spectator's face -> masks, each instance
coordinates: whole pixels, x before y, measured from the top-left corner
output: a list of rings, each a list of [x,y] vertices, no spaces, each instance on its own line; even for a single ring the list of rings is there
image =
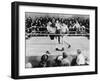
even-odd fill
[[[81,54],[81,50],[79,48],[77,51],[78,54]]]
[[[60,22],[58,21],[57,19],[56,23]]]

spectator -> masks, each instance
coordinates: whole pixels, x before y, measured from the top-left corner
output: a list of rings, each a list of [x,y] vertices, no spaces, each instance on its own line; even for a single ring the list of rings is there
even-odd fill
[[[64,66],[70,66],[71,64],[71,62],[67,53],[65,52],[63,52],[63,59],[61,61],[61,65]]]
[[[84,65],[85,63],[85,57],[82,53],[80,49],[77,49],[77,55],[78,53],[77,58],[77,60],[76,61],[78,65]]]
[[[44,54],[41,58],[41,60],[39,64],[39,67],[47,67],[48,55]]]
[[[32,68],[32,64],[29,62],[27,63],[26,64],[26,68]]]
[[[63,56],[62,55],[58,55],[55,60],[56,66],[61,66],[61,62],[63,58]]]
[[[40,63],[39,62],[39,67],[48,67],[49,65],[49,61],[48,60],[50,52],[48,51],[46,51],[46,54],[42,55]]]
[[[41,34],[49,34],[47,33],[48,31],[51,35],[52,31],[54,33],[52,34],[57,34],[59,35],[55,35],[58,37],[58,41],[60,44],[60,38],[59,33],[60,35],[61,33],[61,29],[64,33],[66,31],[65,26],[66,25],[67,26],[67,30],[69,30],[69,33],[66,32],[65,34],[76,34],[74,33],[79,34],[84,34],[82,33],[87,34],[88,34],[90,30],[89,29],[89,19],[85,19],[80,17],[77,17],[73,18],[75,17],[66,18],[56,17],[52,16],[54,17],[49,16],[45,16],[43,17],[42,16],[34,18],[34,21],[31,17],[27,17],[25,20],[25,29],[26,27],[25,31],[26,29],[26,34],[28,34],[26,38],[29,37],[29,38],[33,36],[38,36],[39,35],[44,36]],[[36,31],[35,33],[30,33],[34,31],[33,29],[37,30]],[[50,32],[48,29],[48,26],[52,27],[50,28]],[[80,31],[80,29],[84,30],[85,31]],[[48,24],[50,22],[52,23],[49,25]],[[54,36],[54,35],[53,35],[52,38],[53,40]],[[33,35],[28,35],[30,34],[35,34]],[[34,28],[35,25],[36,28]]]

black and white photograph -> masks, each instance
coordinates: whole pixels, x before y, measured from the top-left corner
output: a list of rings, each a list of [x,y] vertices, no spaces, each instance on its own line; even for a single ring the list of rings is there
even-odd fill
[[[88,66],[90,61],[90,57],[89,59],[90,53],[89,47],[90,41],[90,27],[89,22],[90,24],[90,19],[89,15],[71,14],[67,14],[51,13],[27,12],[25,12],[25,44],[26,48],[25,53],[25,68],[42,68],[47,67],[45,68],[52,67],[63,67],[80,66]]]
[[[13,2],[12,5],[12,58],[12,74],[12,78],[16,79],[25,78],[38,78],[45,77],[66,76],[79,75],[92,74],[97,74],[97,7],[91,6],[71,5],[52,4],[44,3],[37,3],[17,2]]]

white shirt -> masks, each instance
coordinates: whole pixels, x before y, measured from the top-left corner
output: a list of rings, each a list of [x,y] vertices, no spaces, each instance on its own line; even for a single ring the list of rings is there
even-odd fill
[[[72,27],[74,28],[77,27],[75,28],[80,28],[80,25],[77,21],[76,24]]]
[[[68,26],[64,24],[65,25],[61,26],[61,30],[64,34],[66,31],[69,31]]]
[[[51,33],[55,33],[56,29],[51,27],[48,25],[47,28],[48,32]]]
[[[60,23],[56,23],[55,25],[57,28],[57,30],[61,29],[61,27]]]
[[[77,56],[77,61],[76,61],[78,65],[85,64],[85,58],[83,54],[81,54]]]

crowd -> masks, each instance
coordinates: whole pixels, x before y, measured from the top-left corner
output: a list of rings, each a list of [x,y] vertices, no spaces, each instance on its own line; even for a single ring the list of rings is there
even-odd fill
[[[50,54],[51,54],[48,50],[43,56],[42,54],[41,59],[37,66],[33,66],[32,63],[27,63],[26,66],[27,68],[38,67],[51,67],[64,66],[76,66],[89,65],[89,58],[85,56],[84,55],[80,49],[77,49],[77,54],[73,56],[71,55],[69,55],[65,52],[62,53],[62,55],[59,55],[54,58],[55,59],[50,59]]]
[[[30,38],[31,36],[35,36],[46,35],[52,33],[58,34],[56,33],[63,34],[67,34],[65,33],[70,34],[89,34],[89,21],[88,17],[87,19],[79,17],[75,17],[74,19],[74,17],[68,18],[52,17],[47,16],[43,17],[37,17],[34,19],[30,17],[27,17],[25,20],[25,24],[26,38]],[[64,32],[59,32],[58,30],[60,29]]]

